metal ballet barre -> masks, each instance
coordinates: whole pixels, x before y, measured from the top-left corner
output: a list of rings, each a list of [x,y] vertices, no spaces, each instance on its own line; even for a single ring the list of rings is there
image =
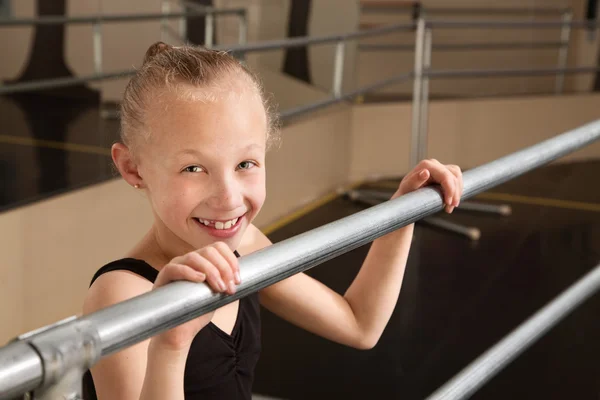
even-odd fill
[[[600,289],[600,264],[590,272],[541,309],[515,329],[508,335],[467,366],[462,371],[428,397],[427,400],[451,400],[467,398],[499,372],[549,330]]]

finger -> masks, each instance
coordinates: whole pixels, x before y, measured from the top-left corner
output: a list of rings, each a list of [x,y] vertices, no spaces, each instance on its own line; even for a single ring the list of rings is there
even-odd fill
[[[428,181],[431,177],[431,174],[429,170],[428,169],[424,169],[418,173],[417,178],[419,183],[419,187],[423,185],[428,182]]]
[[[445,205],[444,208],[447,212],[451,213],[455,204],[457,198],[459,197],[456,192],[458,185],[455,181],[455,176],[449,171],[448,167],[443,165],[435,159],[429,159],[421,161],[420,166],[429,170],[431,176],[428,183],[436,183],[441,186]]]
[[[185,255],[185,263],[196,270],[205,273],[207,277],[207,281],[213,290],[220,292],[224,292],[227,290],[227,286],[221,275],[220,270],[209,260],[197,252],[191,252]]]
[[[173,281],[186,280],[194,282],[204,282],[207,277],[205,273],[195,270],[186,265],[174,263],[169,263],[163,268],[157,277],[154,286],[157,287],[163,286]]]
[[[223,242],[217,242],[214,246],[220,251],[223,256],[227,261],[232,268],[234,275],[234,281],[237,285],[241,284],[241,279],[239,267],[239,261],[235,255],[231,250],[228,245]]]
[[[225,283],[227,289],[225,290],[230,294],[235,293],[236,287],[234,281],[234,272],[232,267],[225,257],[216,248],[211,246],[203,249],[202,256],[210,262],[217,268],[219,272],[221,277]]]
[[[405,187],[404,192],[408,192],[416,190],[426,185],[429,180],[431,176],[429,170],[425,168],[420,170],[417,169],[413,172],[409,174],[404,178],[405,182],[403,186]]]
[[[455,165],[448,165],[447,167],[455,176],[457,180],[458,193],[455,200],[454,204],[457,208],[458,207],[460,203],[460,199],[462,198],[464,191],[464,182],[462,176],[462,172],[459,166]]]
[[[453,199],[456,195],[456,179],[454,175],[445,167],[437,162],[427,162],[427,168],[432,176],[430,180],[439,184],[442,188],[444,195],[444,203],[450,206],[453,205]]]

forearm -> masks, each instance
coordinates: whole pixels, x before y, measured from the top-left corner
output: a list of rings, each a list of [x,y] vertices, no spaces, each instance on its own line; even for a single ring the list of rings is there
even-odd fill
[[[189,349],[175,350],[167,349],[151,341],[148,350],[148,356],[146,372],[140,398],[140,400],[156,400],[161,399],[180,400],[184,400],[184,375],[187,356]]]
[[[372,345],[377,341],[385,328],[396,305],[401,287],[407,260],[411,244],[414,227],[412,224],[375,240],[372,244],[369,252],[356,278],[344,295],[353,312],[360,335],[365,343]]]

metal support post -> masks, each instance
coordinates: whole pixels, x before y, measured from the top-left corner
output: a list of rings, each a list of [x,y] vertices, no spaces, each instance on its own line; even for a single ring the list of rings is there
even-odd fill
[[[567,67],[568,59],[568,54],[570,45],[571,25],[573,14],[571,10],[566,10],[562,17],[563,24],[561,29],[560,38],[561,46],[559,50],[557,68],[561,69],[565,69]],[[565,72],[557,73],[556,80],[556,85],[555,90],[556,94],[562,94],[564,90]]]
[[[178,31],[179,39],[184,43],[188,42],[187,41],[187,19],[186,17],[182,17],[179,21],[179,27]],[[184,11],[186,10],[185,5],[181,4]]]
[[[238,38],[238,42],[241,46],[247,43],[248,28],[247,17],[247,12],[243,12],[239,14],[239,25]]]
[[[168,18],[163,18],[161,19],[161,23],[160,40],[163,42],[168,42],[168,31],[169,23]],[[169,1],[162,1],[161,6],[161,11],[163,15],[166,15],[170,13],[170,5]]]
[[[95,74],[102,74],[102,36],[101,23],[97,22],[93,24],[93,54],[94,70]]]
[[[247,42],[248,29],[247,20],[247,12],[245,11],[238,13],[239,19],[238,42],[239,46],[245,46]],[[246,62],[246,51],[241,51],[239,52],[235,52],[231,53],[243,64],[247,63]]]
[[[419,160],[419,147],[420,119],[422,88],[423,54],[423,48],[425,32],[425,20],[421,15],[417,22],[416,38],[415,42],[414,67],[413,95],[412,106],[412,126],[410,162],[409,168],[412,168],[418,164]]]
[[[208,13],[205,17],[205,47],[208,48],[212,48],[214,45],[214,14],[210,13]]]
[[[336,43],[334,63],[333,86],[333,94],[334,98],[339,98],[342,94],[343,72],[344,67],[345,41],[340,41]]]
[[[429,78],[427,74],[431,64],[432,38],[432,28],[425,28],[423,53],[422,78],[421,90],[422,90],[420,109],[419,137],[418,142],[418,160],[422,160],[427,157],[428,149],[428,113],[429,91]]]

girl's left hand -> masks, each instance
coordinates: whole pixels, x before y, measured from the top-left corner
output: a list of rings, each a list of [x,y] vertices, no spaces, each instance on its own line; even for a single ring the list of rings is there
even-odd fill
[[[452,214],[453,209],[459,205],[463,190],[463,182],[461,169],[456,165],[444,165],[434,159],[423,160],[410,172],[404,177],[392,199],[432,184],[440,184],[444,195],[445,211]]]

